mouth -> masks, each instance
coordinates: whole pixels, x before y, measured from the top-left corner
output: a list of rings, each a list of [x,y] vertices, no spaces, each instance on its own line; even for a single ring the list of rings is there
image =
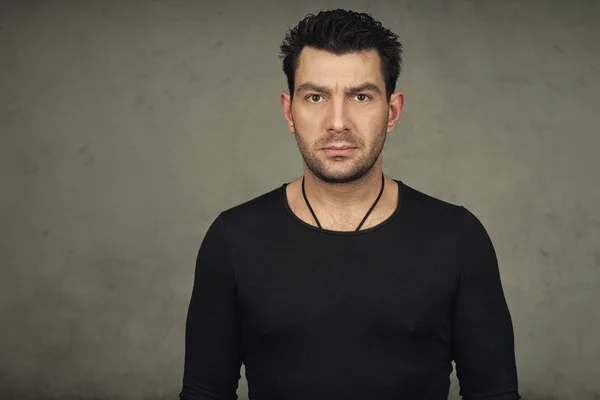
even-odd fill
[[[322,149],[326,150],[346,150],[355,149],[356,147],[348,145],[341,145],[337,146],[329,146]]]
[[[355,151],[358,148],[351,146],[329,146],[322,149],[329,155],[348,155]]]

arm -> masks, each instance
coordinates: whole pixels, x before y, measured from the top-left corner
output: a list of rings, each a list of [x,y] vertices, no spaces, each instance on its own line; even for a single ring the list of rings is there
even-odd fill
[[[481,222],[468,210],[464,209],[465,213],[458,269],[458,282],[453,327],[453,353],[457,368],[457,375],[460,385],[460,394],[464,400],[519,400],[519,396],[514,349],[514,336],[511,318],[502,287],[496,254],[491,240]]]
[[[237,400],[236,392],[240,378],[241,356],[239,337],[238,314],[236,292],[233,271],[227,257],[223,215],[218,216],[209,228],[200,247],[196,261],[193,287],[186,321],[185,344],[185,358],[182,390],[179,395],[181,400],[203,400],[207,399],[218,400]]]

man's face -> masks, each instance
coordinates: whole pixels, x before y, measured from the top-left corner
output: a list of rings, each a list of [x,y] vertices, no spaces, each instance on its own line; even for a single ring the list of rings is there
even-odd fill
[[[387,134],[395,124],[388,124],[390,106],[386,99],[385,84],[381,71],[380,57],[375,49],[358,53],[350,53],[338,56],[326,51],[305,47],[301,53],[295,77],[295,91],[291,106],[287,103],[289,114],[288,122],[295,136],[301,154],[310,171],[325,182],[347,182],[357,179],[369,172],[380,158]],[[282,97],[282,105],[285,111],[285,102]],[[345,149],[338,149],[343,146],[351,148]]]

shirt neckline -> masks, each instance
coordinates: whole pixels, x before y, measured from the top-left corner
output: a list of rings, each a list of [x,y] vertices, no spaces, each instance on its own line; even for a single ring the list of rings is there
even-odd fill
[[[366,229],[362,229],[358,231],[338,231],[321,228],[312,225],[302,220],[292,211],[287,198],[286,191],[286,187],[290,182],[284,182],[280,188],[280,196],[287,214],[296,222],[305,228],[314,231],[325,234],[344,236],[353,236],[367,234],[379,230],[393,221],[398,214],[405,200],[404,196],[405,192],[403,183],[401,180],[393,179],[398,184],[398,200],[396,208],[392,214],[383,221],[376,225]]]

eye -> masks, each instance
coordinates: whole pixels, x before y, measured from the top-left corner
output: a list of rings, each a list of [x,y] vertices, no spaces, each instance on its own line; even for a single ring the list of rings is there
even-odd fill
[[[354,97],[359,101],[357,102],[364,102],[368,100],[369,98],[369,96],[365,94],[359,94]]]
[[[322,99],[321,95],[317,94],[313,94],[308,96],[307,95],[307,99],[311,102],[313,103],[317,103]]]

